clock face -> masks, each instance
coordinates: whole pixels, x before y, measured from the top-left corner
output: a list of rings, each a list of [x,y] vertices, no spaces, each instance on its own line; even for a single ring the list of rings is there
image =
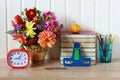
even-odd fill
[[[27,66],[29,63],[29,55],[27,51],[22,49],[15,49],[13,50],[12,50],[8,53],[7,58],[8,65],[13,68],[22,68],[27,67]]]

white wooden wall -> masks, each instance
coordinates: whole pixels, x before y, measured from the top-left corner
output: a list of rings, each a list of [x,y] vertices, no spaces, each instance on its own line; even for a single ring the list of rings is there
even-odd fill
[[[19,47],[19,44],[15,41],[13,41],[11,36],[10,35],[6,35],[6,30],[8,30],[12,28],[11,21],[15,15],[20,13],[24,8],[31,8],[36,7],[42,11],[46,11],[50,10],[55,12],[57,16],[61,23],[63,23],[65,27],[64,29],[65,31],[65,28],[69,29],[70,25],[71,25],[73,20],[80,24],[82,28],[82,30],[90,30],[95,31],[99,33],[104,34],[111,33],[115,35],[115,41],[113,45],[113,58],[120,58],[120,20],[120,0],[0,0],[0,58],[5,58],[6,54],[10,49]]]

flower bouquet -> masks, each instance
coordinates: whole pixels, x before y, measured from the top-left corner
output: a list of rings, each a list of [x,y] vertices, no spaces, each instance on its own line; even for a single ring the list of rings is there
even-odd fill
[[[63,25],[62,24],[60,25],[54,13],[50,11],[42,13],[41,11],[36,9],[37,8],[29,9],[26,8],[25,10],[21,12],[21,15],[16,15],[12,21],[13,30],[11,30],[7,31],[7,33],[12,35],[13,39],[14,40],[18,41],[21,45],[20,47],[28,50],[31,56],[31,59],[34,64],[38,63],[42,63],[44,62],[44,58],[47,50],[47,48],[51,48],[55,44],[56,40],[58,37]]]

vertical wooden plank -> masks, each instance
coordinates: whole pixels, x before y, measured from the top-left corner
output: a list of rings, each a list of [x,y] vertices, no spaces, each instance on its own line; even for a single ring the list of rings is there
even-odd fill
[[[50,11],[50,0],[37,0],[36,3],[36,5],[37,9],[38,9],[44,12],[45,11]]]
[[[94,14],[95,16],[94,11],[94,0],[81,0],[81,22],[82,30],[88,31],[89,30],[94,30],[94,19],[95,21]]]
[[[7,28],[8,30],[13,29],[13,27],[11,23],[11,22],[14,18],[15,15],[20,14],[20,0],[15,1],[17,0],[7,0]],[[19,46],[20,46],[18,42],[13,40],[13,36],[12,38],[9,34],[7,40],[8,38],[8,50],[15,48],[19,48]],[[16,5],[17,5],[17,6],[16,7]]]
[[[110,21],[110,32],[115,35],[115,39],[113,47],[113,57],[116,58],[120,58],[120,50],[119,52],[120,48],[120,34],[119,36],[120,32],[120,8],[119,10],[120,6],[119,3],[120,5],[120,0],[109,0],[111,1],[110,4],[110,18],[111,16]]]
[[[1,17],[0,24],[0,28],[1,26],[0,30],[1,28],[0,33],[0,38],[1,36],[0,45],[0,58],[5,58],[7,48],[6,50],[7,43],[5,42],[7,42],[6,39],[6,27],[7,29],[6,24],[6,0],[2,0],[4,1],[0,1],[0,10],[2,10],[0,13],[0,19]]]
[[[111,16],[110,14],[111,18],[111,30],[110,28],[111,32],[112,32],[117,35],[119,34],[120,30],[119,31],[120,23],[120,8],[119,10],[120,5],[118,4],[120,4],[120,0],[111,0]]]
[[[36,0],[22,0],[22,10],[24,10],[25,8],[29,8],[28,9],[36,7]]]
[[[81,16],[81,12],[80,14],[81,10],[81,5],[80,7],[81,2],[80,4],[81,0],[66,0],[66,25],[67,29],[70,29],[70,27],[73,23],[73,21],[74,21],[79,24],[82,25],[80,24]]]
[[[65,0],[55,1],[57,0],[51,0],[51,11],[55,12],[56,15],[60,23],[63,23],[61,24],[65,25],[65,16],[66,12],[65,7]],[[54,47],[50,50],[51,54],[50,52],[50,58],[53,59],[59,59],[60,55],[60,41],[58,40]],[[64,25],[64,27],[65,27],[65,26]]]
[[[65,6],[65,0],[55,1],[57,0],[51,0],[51,11],[55,12],[56,15],[60,23],[63,23],[61,24],[65,25],[65,13],[66,15],[65,11],[66,13],[65,9],[66,11]]]
[[[96,6],[95,11],[96,15],[95,18],[96,24],[95,22],[96,27],[95,28],[96,32],[101,33],[99,34],[104,34],[104,35],[108,33],[109,31],[109,0],[96,0],[96,4],[95,8]]]

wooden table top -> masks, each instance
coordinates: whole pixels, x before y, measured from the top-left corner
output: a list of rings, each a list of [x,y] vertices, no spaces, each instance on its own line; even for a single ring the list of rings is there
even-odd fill
[[[89,67],[64,67],[67,69],[61,69],[59,68],[64,68],[60,63],[59,61],[50,61],[45,63],[44,65],[32,67],[30,64],[26,69],[13,69],[9,68],[5,60],[1,59],[0,60],[0,80],[120,80],[120,60],[115,60],[110,63],[99,63],[95,65],[93,65]],[[58,69],[49,70],[45,68],[51,68],[53,67]]]

